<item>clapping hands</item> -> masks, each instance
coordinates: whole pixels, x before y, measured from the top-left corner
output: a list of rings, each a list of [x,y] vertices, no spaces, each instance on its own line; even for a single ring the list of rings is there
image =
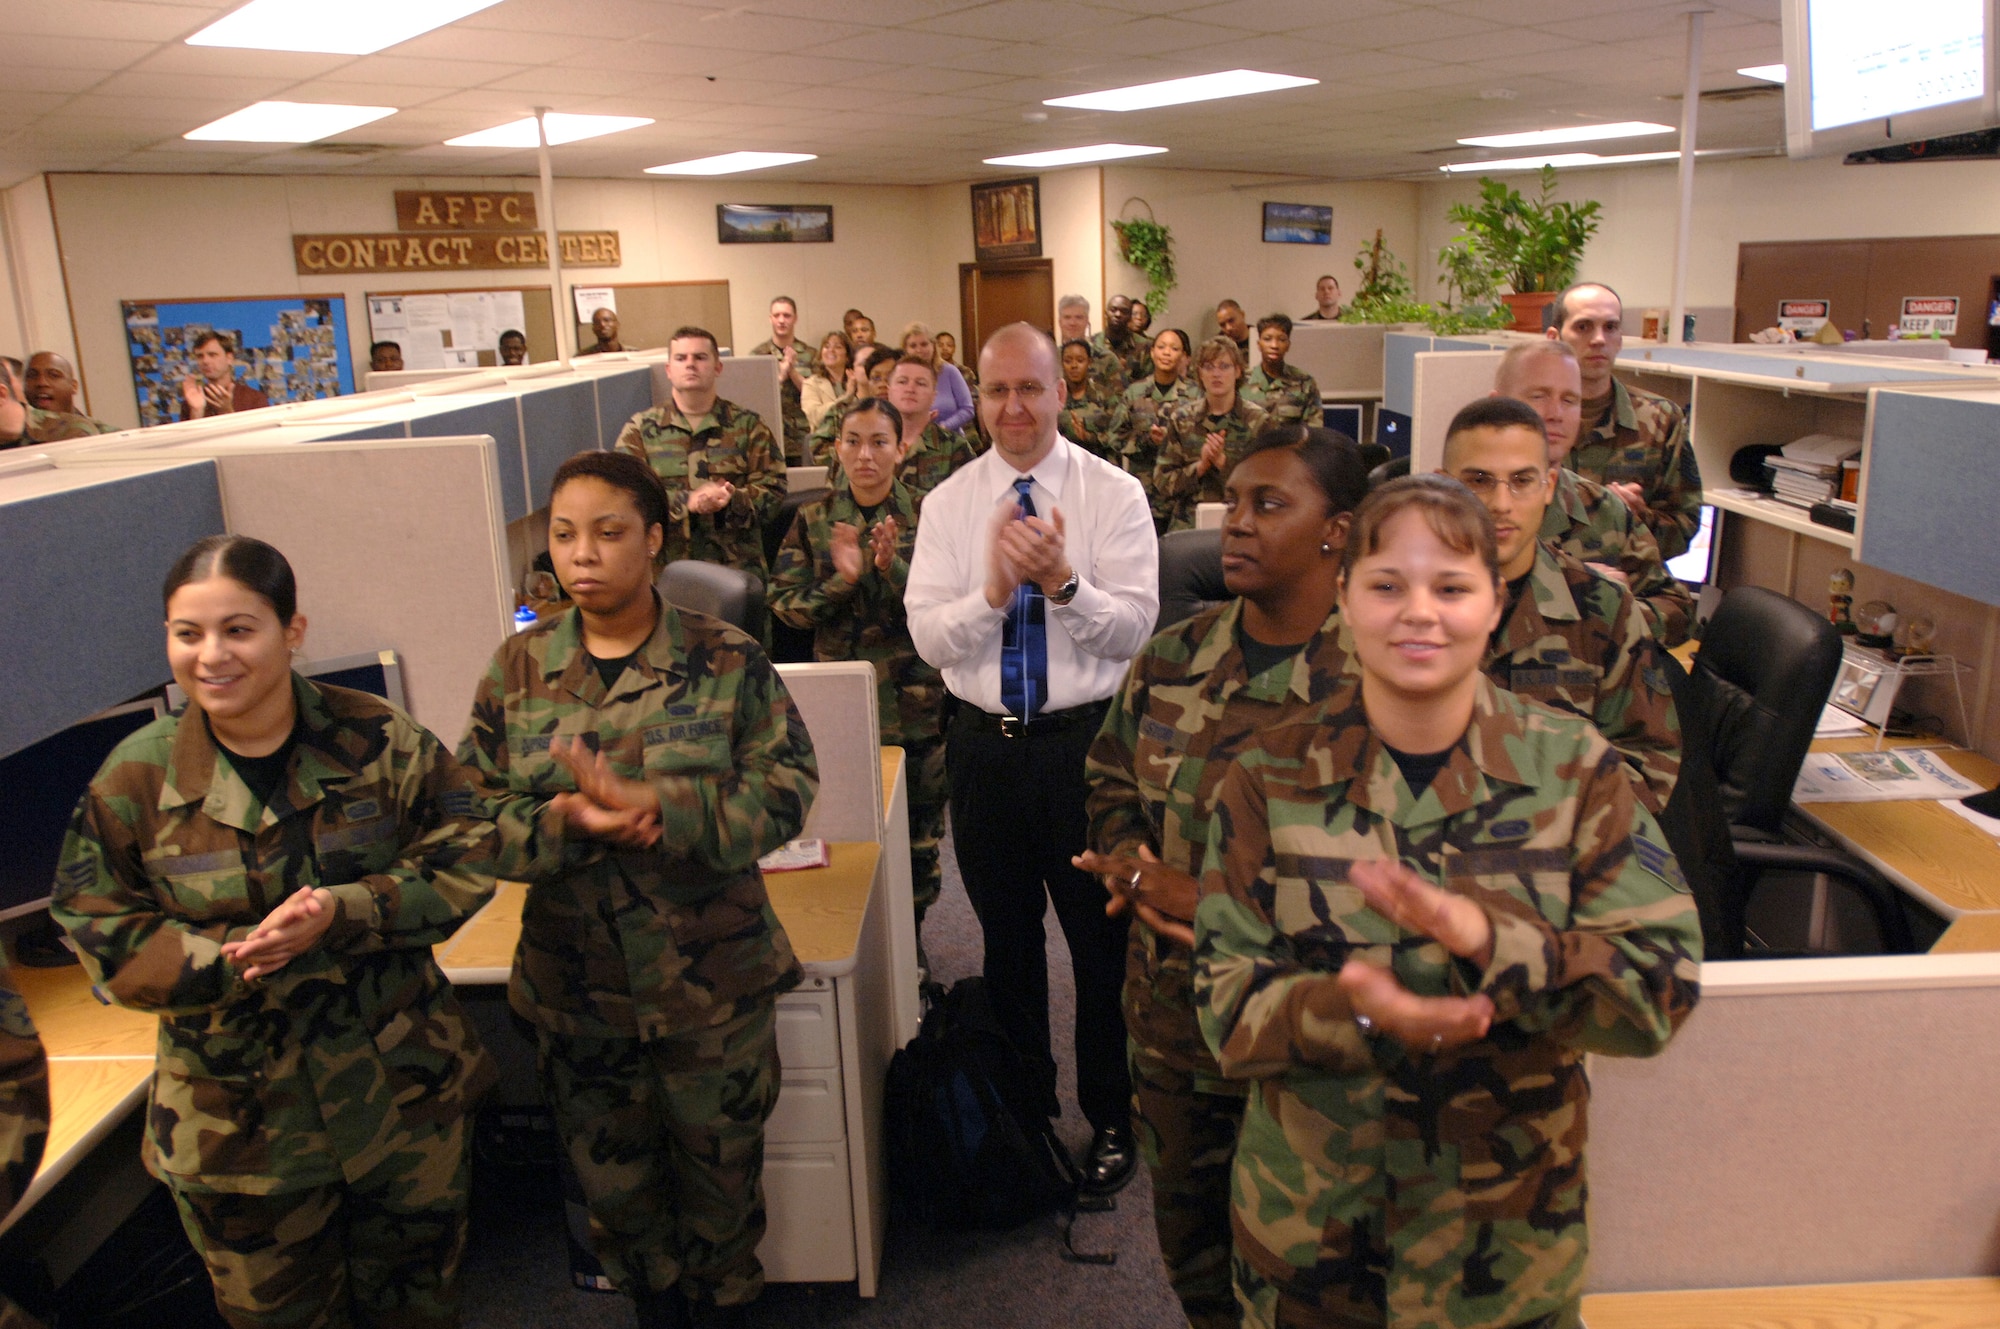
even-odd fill
[[[577,739],[554,738],[550,746],[551,758],[571,773],[578,790],[556,794],[550,804],[570,831],[628,849],[645,849],[660,843],[659,802],[650,785],[616,774],[603,752],[591,752]]]

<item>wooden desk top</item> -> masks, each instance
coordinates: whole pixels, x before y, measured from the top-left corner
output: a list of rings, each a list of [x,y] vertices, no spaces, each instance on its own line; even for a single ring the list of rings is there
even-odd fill
[[[895,783],[904,762],[904,750],[899,747],[890,746],[881,748],[881,759],[884,812],[886,816],[892,804]]]
[[[828,846],[832,862],[826,868],[766,874],[765,883],[774,910],[785,928],[801,963],[829,977],[847,972],[854,964],[861,926],[881,849],[873,842],[835,842]],[[519,935],[527,887],[503,881],[492,900],[449,940],[435,948],[439,963],[453,983],[496,983],[506,981]]]
[[[1963,914],[1951,923],[1945,932],[1931,948],[1931,954],[1989,952],[2000,951],[2000,913]]]
[[[1990,1329],[2000,1322],[2000,1277],[1943,1280],[1585,1296],[1581,1307],[1585,1329]]]
[[[1870,803],[1820,803],[1799,805],[1805,814],[1829,830],[1896,882],[1951,920],[1965,913],[2000,910],[2000,842],[1934,801],[1893,801]],[[1986,789],[2000,784],[2000,765],[1976,752],[1939,751],[1939,758]],[[1873,749],[1872,738],[1840,738],[1814,741],[1814,751],[1863,751]],[[1891,740],[1889,746],[1910,746],[1912,742]]]
[[[158,1017],[101,1003],[92,992],[88,976],[79,964],[51,969],[16,966],[7,971],[8,982],[26,998],[30,1013],[50,1058],[139,1056],[150,1062],[157,1049]]]

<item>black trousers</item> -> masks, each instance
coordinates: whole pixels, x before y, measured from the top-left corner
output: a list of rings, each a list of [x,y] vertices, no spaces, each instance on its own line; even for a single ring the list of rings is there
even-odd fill
[[[1088,844],[1084,760],[1098,726],[1083,723],[1064,731],[1009,737],[979,729],[977,709],[963,705],[947,736],[947,762],[955,856],[984,939],[984,973],[998,1018],[1044,1089],[1050,1115],[1057,1115],[1056,1068],[1051,1051],[1044,913],[1051,900],[1070,952],[1076,998],[1075,1045],[1079,1106],[1093,1128],[1129,1128],[1132,1091],[1121,1002],[1129,913],[1107,918],[1103,883],[1069,863]]]

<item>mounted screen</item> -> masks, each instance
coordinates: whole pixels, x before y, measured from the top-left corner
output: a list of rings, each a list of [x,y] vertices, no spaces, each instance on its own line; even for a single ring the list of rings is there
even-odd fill
[[[1806,156],[1907,142],[1994,125],[1993,0],[1928,0],[1914,8],[1885,4],[1880,0],[1787,0],[1784,18],[1788,78],[1786,94],[1788,139],[1791,156]]]

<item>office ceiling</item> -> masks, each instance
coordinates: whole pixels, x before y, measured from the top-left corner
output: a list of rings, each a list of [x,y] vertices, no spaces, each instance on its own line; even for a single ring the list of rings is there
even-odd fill
[[[813,152],[819,160],[758,173],[759,181],[932,183],[1019,173],[981,165],[984,157],[1112,140],[1169,147],[1144,165],[1348,179],[1430,174],[1442,162],[1519,154],[1456,147],[1457,137],[1601,121],[1679,122],[1688,0],[743,0],[512,0],[374,55],[360,57],[187,47],[183,39],[237,6],[204,0],[16,0],[6,19],[7,74],[0,95],[0,184],[48,171],[493,175],[534,173],[533,151],[445,148],[441,140],[516,118],[534,108],[654,117],[656,125],[552,149],[555,173],[567,177],[636,177],[647,166],[739,149]],[[1702,148],[1778,148],[1784,139],[1781,97],[1733,70],[1782,60],[1778,0],[1705,0]],[[398,114],[308,147],[185,142],[180,135],[256,99],[392,104]],[[1043,107],[1043,98],[1243,66],[1318,78],[1318,87],[1123,115]],[[1674,148],[1677,135],[1581,147],[1606,153]]]

